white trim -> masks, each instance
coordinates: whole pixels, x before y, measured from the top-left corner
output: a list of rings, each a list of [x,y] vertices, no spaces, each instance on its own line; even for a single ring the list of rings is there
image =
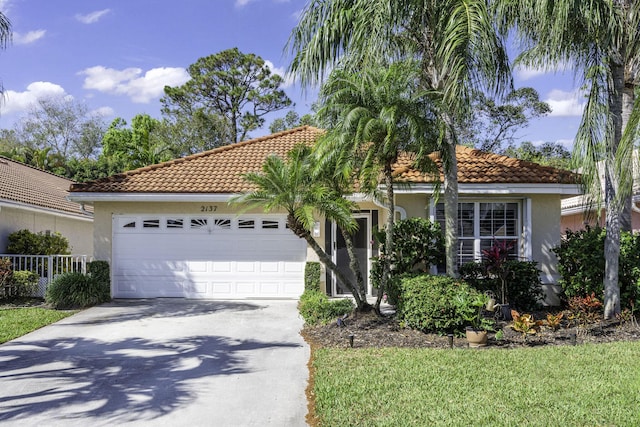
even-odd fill
[[[90,222],[93,222],[93,217],[91,216],[81,214],[65,213],[61,211],[53,209],[40,207],[35,207],[31,205],[16,202],[12,202],[0,201],[0,208],[3,207],[15,209],[19,209],[37,213],[46,214],[67,218]]]
[[[459,184],[458,189],[458,194],[485,195],[502,195],[525,194],[549,194],[576,195],[583,194],[579,185],[571,184],[499,184],[493,183],[491,184]],[[408,188],[402,188],[394,189],[395,194],[433,194],[434,188],[433,184],[413,184]]]
[[[395,213],[399,213],[400,215],[400,219],[403,220],[407,218],[407,213],[405,209],[403,207],[396,205],[394,209],[395,209]]]
[[[532,252],[532,202],[530,198],[524,198],[522,202],[522,210],[523,214],[522,225],[523,229],[522,233],[523,237],[523,255],[525,259],[531,261],[533,257]]]
[[[240,194],[224,193],[103,193],[81,192],[71,193],[68,197],[69,201],[80,202],[227,202],[233,197]]]

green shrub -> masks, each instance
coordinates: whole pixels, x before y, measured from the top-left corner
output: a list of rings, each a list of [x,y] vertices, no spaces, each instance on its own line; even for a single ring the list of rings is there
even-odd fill
[[[33,233],[26,229],[9,234],[8,241],[7,252],[11,254],[38,255],[43,255],[70,254],[69,241],[58,232],[50,233],[42,233],[44,232]]]
[[[304,287],[305,291],[312,290],[317,291],[321,291],[321,264],[318,262],[307,262],[305,266]]]
[[[541,302],[544,296],[541,285],[540,276],[540,272],[535,261],[506,260],[502,265],[504,271],[509,305],[522,311],[533,311],[539,308]],[[497,296],[501,294],[502,283],[500,278],[495,275],[491,274],[484,262],[468,262],[459,267],[460,278],[481,292],[490,291]]]
[[[110,289],[108,283],[101,282],[93,277],[76,272],[65,273],[57,277],[48,287],[46,293],[45,300],[55,308],[61,309],[82,308],[91,306],[105,302],[110,301]]]
[[[33,272],[21,270],[21,271],[13,271],[12,288],[12,297],[27,297],[32,296],[36,293],[38,289],[39,275]]]
[[[405,277],[401,283],[402,296],[398,303],[397,311],[399,320],[409,327],[426,332],[441,333],[450,333],[461,334],[470,322],[465,319],[469,313],[477,309],[471,308],[471,303],[476,300],[481,293],[477,290],[465,283],[446,276],[421,275],[413,277]],[[469,302],[469,307],[463,306],[464,301]]]
[[[559,246],[553,249],[558,258],[558,269],[561,276],[560,284],[567,298],[576,297],[585,297],[593,294],[600,299],[604,294],[603,284],[605,267],[604,248],[604,243],[606,232],[604,228],[587,226],[584,230],[572,231],[568,229]],[[637,306],[640,301],[640,235],[622,231],[620,244],[619,273],[619,282],[622,306],[630,308],[631,304]]]
[[[330,300],[324,292],[312,290],[307,290],[302,295],[299,302],[298,307],[300,313],[307,325],[325,324],[345,315],[354,310],[354,303],[349,299],[340,299]]]
[[[87,270],[89,275],[95,280],[99,283],[104,284],[110,287],[110,269],[108,261],[97,260],[87,263]]]
[[[394,249],[388,254],[392,267],[391,276],[387,283],[387,287],[384,291],[387,295],[389,303],[396,304],[400,295],[400,288],[401,276],[407,273],[423,273],[429,270],[432,265],[438,265],[444,262],[444,245],[443,236],[438,223],[433,223],[427,219],[419,218],[410,218],[398,221],[394,225]],[[378,289],[382,278],[383,264],[386,254],[384,243],[385,239],[384,229],[374,233],[375,240],[379,242],[381,255],[373,258],[370,275],[373,286]]]

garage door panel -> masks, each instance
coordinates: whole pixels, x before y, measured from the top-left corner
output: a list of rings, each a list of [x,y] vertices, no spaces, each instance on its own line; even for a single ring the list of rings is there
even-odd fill
[[[114,218],[113,256],[114,297],[162,297],[166,296],[206,298],[299,297],[304,287],[304,266],[306,259],[306,243],[284,228],[285,220],[280,216],[265,216],[253,219],[254,228],[239,229],[239,220],[216,220],[213,216],[204,222],[199,216],[196,222],[210,224],[219,223],[229,224],[227,228],[189,229],[190,219],[184,215],[152,215],[128,216],[120,220],[116,214]],[[184,228],[169,228],[168,224],[175,225],[175,218],[183,218]],[[149,223],[149,219],[159,227],[140,228],[140,224]],[[262,220],[273,229],[261,228]]]

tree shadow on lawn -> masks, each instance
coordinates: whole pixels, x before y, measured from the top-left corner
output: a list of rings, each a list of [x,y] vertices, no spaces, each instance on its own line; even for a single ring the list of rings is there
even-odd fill
[[[241,301],[209,300],[193,300],[177,298],[170,299],[117,300],[97,306],[94,310],[102,310],[104,314],[93,315],[90,320],[85,320],[80,316],[75,316],[66,320],[64,324],[80,325],[85,324],[100,324],[138,320],[151,317],[160,318],[188,317],[205,315],[229,310],[241,312],[245,311],[262,310],[265,306]]]
[[[202,385],[189,383],[194,380],[215,376],[246,374],[252,372],[246,365],[242,352],[265,348],[299,347],[299,344],[233,340],[225,337],[197,336],[161,343],[139,338],[126,339],[112,343],[83,338],[67,338],[35,342],[14,341],[0,347],[0,360],[2,367],[0,374],[0,420],[19,420],[47,412],[59,413],[64,419],[105,420],[114,423],[155,419],[187,405],[198,397],[198,392],[206,392]]]

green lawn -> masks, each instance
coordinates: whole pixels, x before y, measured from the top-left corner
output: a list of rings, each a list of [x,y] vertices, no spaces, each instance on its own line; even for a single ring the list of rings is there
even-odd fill
[[[606,344],[504,350],[498,349],[477,350],[395,349],[319,349],[314,355],[316,411],[320,426],[640,426],[640,342],[620,342]]]
[[[21,336],[69,316],[78,311],[64,311],[42,308],[30,307],[28,308],[20,308],[0,309],[0,344]]]

